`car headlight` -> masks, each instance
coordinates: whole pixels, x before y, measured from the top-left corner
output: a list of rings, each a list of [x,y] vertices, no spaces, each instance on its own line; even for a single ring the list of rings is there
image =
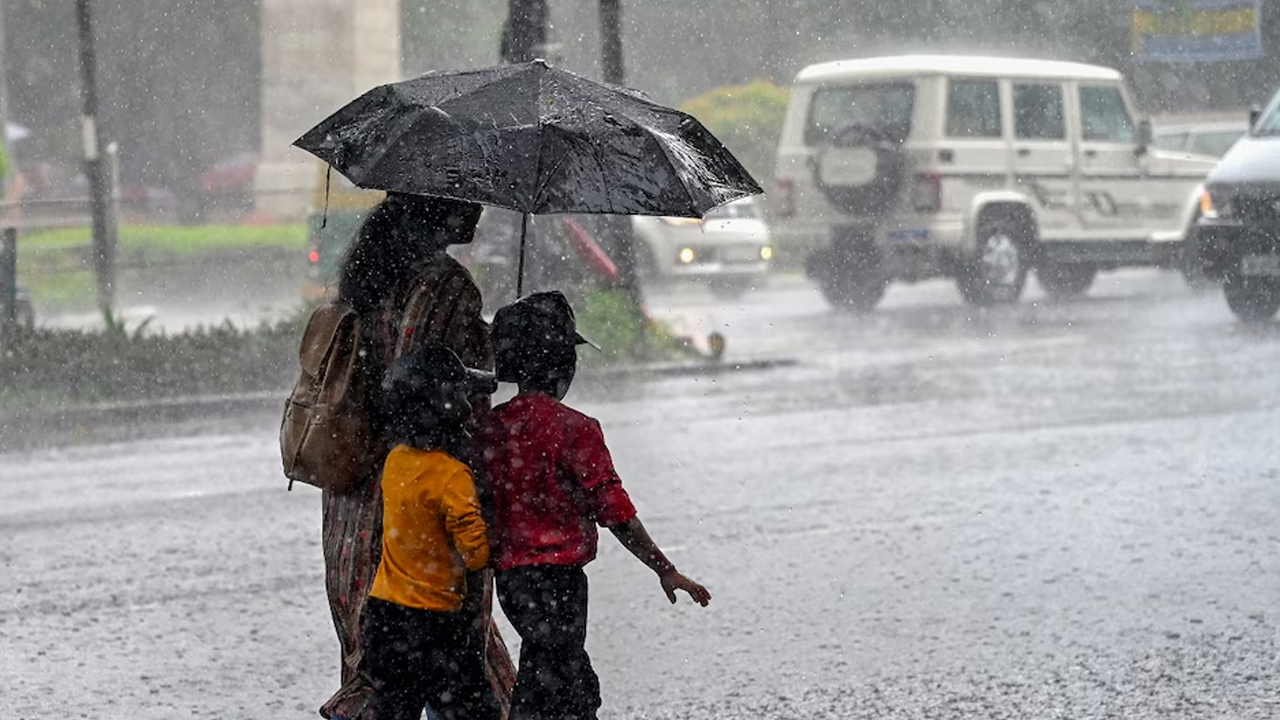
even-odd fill
[[[769,246],[762,246],[760,249],[760,258],[765,261],[770,261],[773,255],[773,249]]]
[[[1232,217],[1233,211],[1229,198],[1220,191],[1216,193],[1204,189],[1200,197],[1200,217],[1208,219],[1228,219]]]
[[[692,264],[696,259],[696,254],[693,248],[685,247],[680,250],[678,257],[682,264]]]

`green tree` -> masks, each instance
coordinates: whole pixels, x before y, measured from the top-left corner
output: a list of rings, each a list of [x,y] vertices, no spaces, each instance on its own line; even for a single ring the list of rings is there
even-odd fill
[[[760,79],[747,84],[714,88],[683,103],[680,108],[696,118],[724,144],[763,185],[772,176],[775,151],[790,92],[768,80]]]

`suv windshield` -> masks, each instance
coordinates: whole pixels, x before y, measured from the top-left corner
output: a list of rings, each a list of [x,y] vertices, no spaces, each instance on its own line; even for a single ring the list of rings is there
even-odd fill
[[[856,124],[874,128],[894,142],[903,142],[910,130],[915,90],[909,81],[837,87],[823,87],[815,92],[805,133],[805,143],[811,146],[824,144],[843,128]]]

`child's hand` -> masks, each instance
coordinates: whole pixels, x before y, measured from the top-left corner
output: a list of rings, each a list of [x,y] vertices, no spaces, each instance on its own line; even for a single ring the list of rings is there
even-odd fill
[[[677,599],[675,590],[682,590],[702,606],[707,606],[711,597],[709,591],[702,585],[686,577],[677,571],[673,570],[660,576],[661,585],[670,602],[675,605]]]

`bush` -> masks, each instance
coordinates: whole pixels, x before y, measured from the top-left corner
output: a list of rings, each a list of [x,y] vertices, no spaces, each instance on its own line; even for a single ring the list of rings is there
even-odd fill
[[[773,176],[775,151],[789,96],[788,90],[763,79],[745,85],[717,87],[683,103],[680,108],[696,118],[716,136],[736,156],[759,182]]]
[[[174,335],[146,333],[146,324],[130,329],[108,316],[105,330],[97,332],[19,328],[6,341],[0,354],[0,406],[43,405],[58,406],[78,403],[204,395],[223,395],[254,391],[287,389],[295,380],[298,344],[306,314],[288,320],[244,330],[227,323]]]
[[[312,308],[306,306],[287,319],[250,328],[238,328],[230,323],[173,334],[149,332],[146,322],[130,328],[108,313],[103,330],[92,331],[18,327],[0,346],[0,409],[37,406],[56,407],[87,403],[197,396],[214,396],[263,391],[286,392],[296,379],[298,345]],[[574,304],[578,309],[581,332],[602,346],[602,352],[588,351],[581,353],[584,368],[597,368],[626,363],[667,360],[694,354],[634,306],[622,290],[587,289],[575,294]]]
[[[598,353],[592,350],[578,353],[583,365],[588,368],[630,363],[671,360],[684,356],[697,356],[696,351],[678,341],[659,323],[643,315],[624,291],[613,289],[588,289],[572,302],[580,311],[576,313],[579,332],[602,347]]]

